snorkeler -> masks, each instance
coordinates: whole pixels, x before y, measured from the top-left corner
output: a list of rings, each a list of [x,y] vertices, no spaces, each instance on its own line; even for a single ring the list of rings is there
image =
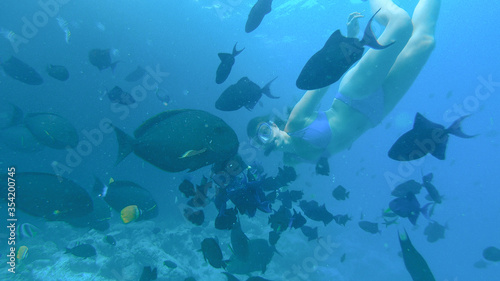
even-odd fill
[[[382,120],[396,105],[409,89],[428,59],[434,48],[434,36],[441,0],[420,0],[416,7],[412,18],[391,0],[369,0],[373,14],[380,10],[374,19],[386,28],[377,40],[382,45],[393,45],[382,50],[370,49],[363,55],[359,62],[346,73],[340,83],[339,90],[329,110],[316,112],[315,109],[327,91],[328,87],[307,91],[293,109],[283,131],[272,122],[263,122],[256,126],[255,140],[262,144],[267,152],[276,149],[283,151],[286,165],[304,161],[316,161],[320,158],[327,157],[346,149],[367,130],[378,125]],[[354,37],[359,31],[357,19],[362,16],[358,13],[352,13],[347,24],[349,37]]]

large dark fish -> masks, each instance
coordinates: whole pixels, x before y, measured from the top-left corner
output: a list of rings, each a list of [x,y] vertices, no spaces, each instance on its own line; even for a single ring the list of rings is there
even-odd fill
[[[409,191],[406,196],[397,198],[393,200],[389,203],[389,206],[392,211],[399,216],[404,218],[408,218],[413,225],[415,225],[420,213],[427,217],[427,209],[430,203],[426,205],[422,208],[420,208],[420,204],[414,194]]]
[[[236,155],[239,145],[236,133],[221,119],[207,112],[199,110],[182,109],[163,112],[145,121],[134,133],[135,139],[129,136],[115,126],[115,130],[119,144],[118,163],[132,152],[148,162],[165,171],[172,172],[178,172],[188,169],[192,171],[211,164],[223,162]]]
[[[267,83],[262,89],[256,84],[248,79],[247,77],[242,77],[237,83],[230,86],[223,92],[216,102],[215,107],[220,110],[225,111],[232,111],[237,110],[243,107],[247,108],[248,110],[252,110],[255,106],[262,96],[263,93],[270,98],[277,99],[278,97],[271,95],[270,90],[270,85],[276,78]]]
[[[495,247],[491,246],[489,247],[484,249],[483,252],[483,256],[486,260],[495,262],[499,262],[500,260],[500,249],[499,249]]]
[[[290,197],[293,202],[297,202],[297,201],[302,199],[304,193],[302,192],[304,191],[291,190],[290,193]]]
[[[280,191],[277,197],[277,199],[281,201],[284,207],[291,209],[292,207],[292,201],[290,195],[290,191],[288,190],[284,191]]]
[[[68,218],[81,217],[85,216],[93,211],[93,203],[91,198],[87,191],[74,182],[57,175],[43,173],[29,172],[20,172],[15,174],[16,186],[16,207],[26,213],[33,216],[42,217],[48,220],[56,220],[63,221]],[[0,194],[1,197],[6,197],[6,191],[4,196]]]
[[[410,192],[414,194],[419,194],[422,187],[422,185],[414,180],[409,180],[399,185],[394,188],[394,189],[391,193],[392,196],[398,197],[402,197],[406,196],[407,193]]]
[[[436,187],[431,183],[433,178],[433,173],[426,174],[428,175],[423,176],[423,185],[427,191],[431,199],[435,202],[439,204],[442,203],[442,198],[438,191]]]
[[[394,43],[383,46],[379,44],[371,28],[371,24],[374,17],[380,10],[372,16],[367,25],[362,40],[355,38],[347,38],[342,35],[340,30],[336,30],[329,38],[321,50],[314,54],[308,61],[303,68],[296,82],[296,86],[300,89],[305,90],[312,90],[322,88],[332,84],[339,80],[346,71],[356,62],[362,57],[365,45],[375,49],[383,49],[388,47]]]
[[[246,281],[271,281],[271,280],[263,278],[264,277],[255,276],[251,276],[253,277],[249,277]]]
[[[65,218],[64,221],[71,225],[75,227],[82,228],[89,228],[94,229],[100,231],[104,231],[110,228],[109,222],[111,218],[111,211],[110,207],[103,199],[96,196],[91,196],[93,204],[93,211],[90,213],[80,217]]]
[[[109,244],[113,246],[116,246],[116,240],[113,236],[109,235],[107,235],[104,237],[104,241]]]
[[[194,184],[190,181],[186,179],[184,179],[182,183],[179,186],[179,191],[184,194],[185,197],[188,198],[193,196],[196,194],[194,186]]]
[[[0,64],[7,75],[17,80],[29,85],[39,85],[43,83],[43,79],[37,71],[33,68],[27,64],[13,56],[12,56],[6,61]]]
[[[125,77],[125,81],[130,82],[134,82],[144,77],[144,75],[146,72],[146,71],[143,67],[139,66]]]
[[[430,222],[428,226],[425,228],[424,233],[427,237],[427,241],[432,243],[445,238],[444,233],[445,235],[446,226],[441,225],[437,222],[434,221]]]
[[[203,207],[207,206],[210,202],[210,201],[207,194],[208,190],[212,187],[212,181],[208,181],[208,180],[204,175],[200,184],[196,186],[196,192],[194,196],[194,197],[189,200],[188,199],[187,205],[191,206],[192,207]]]
[[[282,168],[278,166],[278,174],[274,177],[266,177],[264,178],[261,186],[263,191],[272,191],[276,192],[277,189],[287,186],[292,182],[296,180],[297,176],[296,172],[294,168],[289,166],[285,166]],[[293,196],[297,197],[298,193],[292,194],[292,191],[290,194],[291,199]],[[299,198],[294,201],[300,200]]]
[[[64,149],[68,147],[73,148],[77,146],[79,139],[77,131],[69,121],[59,115],[51,113],[30,113],[24,119],[24,124],[38,141],[44,145],[56,149]]]
[[[96,255],[96,250],[92,245],[88,244],[80,244],[72,248],[66,248],[66,252],[64,253],[70,253],[78,257],[86,258],[91,257]]]
[[[213,238],[206,238],[202,241],[201,246],[201,250],[203,254],[205,261],[209,262],[209,264],[215,268],[226,268],[226,264],[223,260],[223,256],[219,244],[217,240]]]
[[[168,260],[166,260],[162,263],[166,266],[171,269],[174,269],[178,267],[176,263],[172,261]]]
[[[367,221],[361,221],[359,222],[358,223],[359,227],[365,231],[372,234],[381,233],[381,232],[378,227],[378,223],[371,222]]]
[[[336,215],[333,217],[336,223],[339,225],[345,226],[345,225],[351,218],[347,215],[349,214],[339,215],[341,214],[337,215]]]
[[[107,92],[107,95],[111,102],[120,104],[125,105],[130,105],[136,103],[136,102],[132,95],[131,94],[124,91],[119,87],[115,86],[113,89]]]
[[[141,276],[139,280],[140,281],[149,281],[156,280],[157,278],[157,268],[151,269],[151,266],[145,266],[143,269]]]
[[[314,240],[318,239],[318,227],[313,228],[308,226],[305,226],[305,225],[301,227],[301,230],[303,233],[308,239],[308,241]]]
[[[337,200],[344,200],[349,198],[349,193],[342,185],[338,185],[332,192],[332,196]]]
[[[329,176],[330,170],[329,162],[327,157],[321,157],[316,164],[315,170],[316,172],[316,174],[320,175]]]
[[[107,68],[111,68],[113,72],[118,61],[112,63],[110,52],[112,50],[108,49],[92,49],[89,53],[89,62],[100,70],[106,69]]]
[[[27,127],[21,124],[19,125],[0,130],[0,141],[4,144],[9,148],[15,151],[22,152],[36,152],[42,150],[45,146],[38,141],[33,135]]]
[[[263,273],[265,273],[267,266],[270,262],[275,252],[275,248],[269,245],[268,241],[264,239],[251,239],[248,244],[249,248],[248,258],[246,260],[242,260],[234,255],[231,256],[226,269],[229,272],[233,274],[244,274],[248,275],[255,271],[260,271]]]
[[[69,73],[66,67],[59,65],[55,65],[49,64],[46,69],[48,75],[56,79],[62,81],[66,81],[68,78],[69,80]]]
[[[308,201],[302,200],[299,204],[300,207],[303,211],[306,216],[312,220],[317,221],[321,221],[323,222],[325,226],[329,223],[335,218],[333,216],[326,208],[324,203],[320,208],[318,202],[314,201]]]
[[[22,122],[23,114],[22,110],[17,106],[9,102],[4,100],[0,100],[0,129],[4,129],[12,126],[20,124]]]
[[[399,240],[401,247],[403,257],[405,266],[414,281],[436,281],[426,261],[421,255],[414,247],[411,242],[406,230],[404,234],[399,233]]]
[[[271,246],[275,246],[277,243],[279,239],[281,234],[273,230],[269,232],[269,239],[268,237],[269,243]]]
[[[294,208],[293,210],[294,214],[292,216],[291,221],[292,219],[291,227],[296,229],[301,227],[304,226],[307,221],[302,215],[300,212],[298,214]]]
[[[217,69],[216,74],[216,83],[219,84],[223,83],[228,77],[235,62],[235,56],[236,56],[241,53],[244,49],[244,48],[238,51],[236,49],[237,42],[234,46],[231,54],[227,53],[219,53],[218,55],[221,61]]]
[[[187,208],[184,209],[184,217],[190,221],[192,223],[199,226],[203,224],[205,216],[203,210],[194,211],[193,209],[187,207]]]
[[[268,222],[273,230],[279,233],[284,231],[289,227],[291,226],[292,220],[291,221],[292,215],[290,211],[290,210],[285,207],[282,204],[279,209],[269,216]]]
[[[126,207],[136,205],[141,212],[141,214],[137,220],[144,220],[153,218],[158,215],[158,208],[152,194],[146,189],[131,181],[111,181],[108,185],[104,185],[96,176],[93,191],[105,200],[111,208],[118,212],[122,210]]]
[[[232,229],[237,220],[237,214],[238,212],[236,208],[231,208],[229,209],[225,209],[220,211],[215,220],[215,228],[220,230],[227,229],[227,230]]]
[[[240,281],[240,280],[230,273],[228,272],[222,272],[222,274],[223,274],[227,277],[227,281]]]
[[[241,225],[239,219],[233,227],[232,226],[231,235],[231,244],[234,256],[243,261],[246,261],[248,257],[249,253],[249,240],[248,238],[242,230]]]
[[[258,0],[257,2],[252,8],[248,16],[248,18],[245,27],[245,33],[249,33],[253,31],[259,26],[263,19],[265,15],[271,12],[272,0]]]
[[[409,161],[418,159],[423,157],[429,153],[440,160],[444,160],[445,156],[448,139],[450,134],[463,138],[470,138],[474,137],[463,133],[461,129],[461,122],[468,116],[463,116],[458,119],[447,129],[442,125],[431,122],[419,113],[417,113],[415,117],[413,128],[401,136],[393,145],[388,152],[388,156],[392,159],[399,161]]]

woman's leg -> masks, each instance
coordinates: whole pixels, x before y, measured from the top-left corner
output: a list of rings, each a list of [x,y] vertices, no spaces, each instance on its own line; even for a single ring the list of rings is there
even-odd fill
[[[369,49],[363,56],[357,64],[346,73],[339,86],[339,92],[349,97],[358,99],[363,98],[380,89],[384,80],[387,76],[398,56],[407,43],[412,33],[412,24],[409,15],[402,9],[393,3],[392,0],[369,0],[373,14],[381,8],[380,12],[375,17],[376,21],[385,26],[385,29],[382,34],[378,39],[380,44],[385,45],[395,42],[392,46],[382,50]]]
[[[435,44],[434,36],[436,23],[438,18],[441,2],[441,0],[420,0],[415,9],[412,20],[413,24],[413,34],[407,44],[398,57],[383,84],[383,88],[385,95],[385,107],[386,112],[390,112],[409,89],[425,64],[434,48]]]

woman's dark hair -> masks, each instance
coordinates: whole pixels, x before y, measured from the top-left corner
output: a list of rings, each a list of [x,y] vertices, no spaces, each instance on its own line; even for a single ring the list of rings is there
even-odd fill
[[[262,116],[256,117],[250,120],[247,125],[247,134],[250,139],[255,138],[257,134],[257,130],[260,124],[270,121],[270,116],[268,115],[264,115],[266,116]]]

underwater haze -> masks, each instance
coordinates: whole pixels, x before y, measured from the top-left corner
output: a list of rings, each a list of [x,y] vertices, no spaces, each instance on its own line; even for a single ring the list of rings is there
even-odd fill
[[[416,253],[422,256],[435,279],[441,281],[498,280],[500,269],[500,84],[498,20],[500,5],[494,1],[442,1],[435,37],[437,46],[409,91],[379,125],[365,132],[350,148],[328,158],[329,175],[318,174],[313,163],[301,163],[293,167],[297,178],[286,173],[282,152],[264,153],[247,135],[247,123],[253,118],[271,114],[284,118],[305,92],[295,85],[303,66],[337,28],[345,35],[347,19],[352,12],[362,12],[359,37],[372,15],[368,2],[343,0],[273,0],[272,9],[253,32],[245,33],[245,24],[256,0],[86,0],[51,0],[29,1],[3,0],[0,21],[0,166],[3,183],[0,205],[2,223],[0,234],[0,280],[103,280],[187,280],[214,281],[231,280],[223,272],[230,272],[240,280],[258,276],[270,280],[347,281],[418,280],[408,267],[425,268],[420,259],[403,254],[400,234],[407,232]],[[225,229],[219,228],[221,188],[213,167],[228,160],[237,150],[245,164],[263,169],[254,177],[261,179],[285,179],[271,188],[260,184],[245,203],[238,203],[228,194],[227,208],[239,208],[238,220],[246,237],[235,243],[235,220]],[[387,153],[402,134],[412,130],[416,113],[448,129],[461,116],[469,115],[461,124],[462,131],[474,138],[462,138],[450,134],[444,161],[429,155],[415,161],[394,161]],[[269,81],[271,96],[264,94],[233,111],[221,111],[214,105],[223,92],[245,76],[263,89]],[[397,198],[391,194],[398,185],[413,180],[419,185],[417,216],[416,223],[393,213],[388,205]],[[292,224],[298,217],[278,217],[288,191],[303,191],[302,199],[292,201],[289,213],[299,212],[307,218],[306,224],[319,232],[311,239]],[[8,177],[26,185],[16,188],[32,188],[26,198],[15,197],[15,233],[9,231]],[[307,213],[300,200],[315,201],[333,215],[349,215],[344,226],[331,219],[326,224]],[[219,53],[231,53],[234,45],[238,52],[225,82],[216,84],[216,73],[221,61]],[[106,210],[80,225],[83,199],[91,201],[94,212],[101,206]],[[319,110],[328,110],[341,82],[334,83],[321,101]],[[206,238],[216,238],[225,268],[213,266],[219,249],[201,247]],[[439,203],[428,194],[423,176],[433,173],[432,183],[443,200]],[[10,239],[15,234],[15,274],[9,271]],[[418,0],[394,0],[411,16]],[[281,237],[275,246],[267,243],[274,222]],[[341,184],[350,194],[340,201],[331,192]],[[207,141],[212,124],[227,135]],[[359,221],[378,223],[378,229],[364,229]],[[385,28],[374,21],[372,28],[377,37]],[[247,244],[253,247],[264,238],[266,247],[242,250]],[[201,125],[197,123],[201,111],[208,116]],[[183,121],[198,129],[187,133]],[[495,247],[499,253],[482,254],[489,247]],[[239,205],[257,201],[244,212]],[[201,195],[203,202],[188,201],[193,196]],[[157,276],[148,273],[147,267],[157,268]],[[176,150],[176,156],[166,160],[167,152]],[[434,222],[443,228],[430,230]],[[82,245],[89,245],[87,251],[78,251]],[[28,173],[51,174],[49,178]],[[15,167],[15,174],[8,174],[9,167]],[[18,249],[26,245],[27,255]],[[34,182],[22,178],[32,175]],[[13,56],[24,64],[14,63]],[[250,264],[252,257],[258,265]]]

